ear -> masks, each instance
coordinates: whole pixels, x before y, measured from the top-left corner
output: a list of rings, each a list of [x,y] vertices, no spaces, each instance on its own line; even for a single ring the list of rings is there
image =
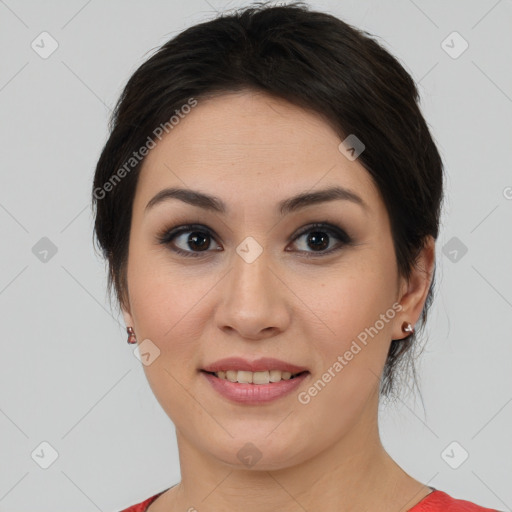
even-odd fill
[[[133,318],[130,311],[130,307],[128,303],[128,305],[121,304],[121,309],[125,323],[126,327],[130,327],[128,326],[134,327],[134,323]]]
[[[125,286],[124,282],[119,293],[116,286],[117,296],[126,327],[134,327],[134,323],[133,318],[131,314],[131,308],[128,294],[125,290]],[[112,274],[111,281],[116,284],[116,279],[114,275],[112,268],[111,271],[111,276]]]
[[[397,317],[397,321],[394,326],[392,335],[394,340],[403,339],[407,334],[402,331],[402,325],[403,321],[411,323],[414,326],[419,320],[430,286],[435,266],[435,241],[432,236],[428,236],[425,245],[418,255],[415,266],[413,268],[409,279],[402,278],[398,300],[402,307],[402,309]]]

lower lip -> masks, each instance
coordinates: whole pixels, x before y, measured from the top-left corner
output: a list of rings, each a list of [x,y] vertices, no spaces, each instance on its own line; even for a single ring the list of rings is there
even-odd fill
[[[277,399],[290,393],[298,387],[308,376],[309,372],[303,373],[292,379],[286,380],[281,380],[277,382],[266,384],[253,384],[232,382],[226,379],[222,379],[204,371],[200,371],[215,390],[223,396],[237,403],[254,404],[266,403]]]

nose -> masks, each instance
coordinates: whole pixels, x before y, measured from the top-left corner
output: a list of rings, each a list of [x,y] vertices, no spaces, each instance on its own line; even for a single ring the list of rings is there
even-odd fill
[[[252,262],[248,262],[237,254],[234,255],[232,266],[223,280],[224,284],[220,291],[222,297],[215,313],[215,319],[217,326],[228,334],[235,332],[242,338],[253,340],[267,339],[285,331],[290,321],[290,306],[286,300],[290,293],[283,281],[283,277],[270,267],[270,262],[264,250],[261,255]]]

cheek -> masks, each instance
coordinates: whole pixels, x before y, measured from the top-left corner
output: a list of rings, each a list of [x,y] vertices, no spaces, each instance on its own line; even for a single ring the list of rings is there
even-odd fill
[[[347,329],[367,327],[369,322],[373,324],[380,314],[385,312],[393,303],[395,295],[395,268],[392,262],[383,260],[382,256],[373,255],[374,251],[366,251],[357,255],[344,265],[338,268],[316,288],[311,300],[319,310],[324,312],[329,321],[337,328],[345,326],[340,332],[347,332]],[[310,283],[304,283],[304,287],[309,286],[309,297],[313,289]]]
[[[309,286],[309,303],[313,305],[313,311],[322,322],[317,322],[308,336],[316,346],[317,353],[322,354],[323,365],[328,368],[341,356],[347,353],[348,365],[355,370],[380,372],[387,356],[393,322],[396,312],[393,308],[395,297],[396,267],[391,256],[385,259],[372,251],[366,251],[365,255],[354,259],[351,264],[343,268],[338,268],[329,279],[324,279],[322,283],[314,289]],[[314,331],[319,329],[325,334],[319,337]]]
[[[179,351],[184,346],[190,346],[190,340],[197,339],[195,335],[200,330],[199,313],[201,306],[201,299],[207,294],[213,283],[211,277],[203,279],[193,278],[185,269],[178,271],[162,258],[162,252],[140,251],[134,250],[130,255],[128,270],[128,279],[131,311],[138,331],[144,339],[148,338],[156,344],[161,351]]]
[[[309,402],[304,408],[314,417],[321,416],[327,410],[336,410],[338,415],[338,421],[334,421],[326,428],[325,435],[339,436],[340,430],[348,429],[363,413],[369,398],[377,392],[379,385],[379,378],[389,350],[390,333],[395,311],[392,307],[394,301],[391,287],[386,273],[374,272],[367,269],[363,272],[353,272],[349,278],[332,279],[319,287],[320,292],[310,298],[315,307],[315,312],[323,321],[319,328],[324,335],[315,334],[315,327],[307,335],[315,354],[320,356],[316,374],[302,397],[301,403]]]
[[[200,317],[201,301],[213,284],[207,280],[193,279],[184,272],[178,272],[160,259],[161,255],[151,255],[150,251],[136,253],[135,249],[130,255],[128,270],[128,278],[131,310],[138,339],[143,340],[149,339],[159,350],[158,356],[149,363],[142,366],[155,397],[177,426],[187,428],[182,422],[191,417],[200,417],[205,411],[195,410],[195,402],[185,390],[190,387],[190,379],[194,379],[194,372],[190,366],[200,352],[199,340],[204,329],[204,319]]]

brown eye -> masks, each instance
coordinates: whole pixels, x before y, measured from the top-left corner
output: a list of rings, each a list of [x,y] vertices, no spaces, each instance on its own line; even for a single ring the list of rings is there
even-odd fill
[[[302,238],[304,238],[303,246],[296,251],[307,257],[319,257],[330,254],[352,243],[352,239],[340,227],[327,223],[319,223],[304,227],[293,239],[295,243]],[[157,237],[158,242],[169,247],[173,251],[182,256],[200,257],[211,252],[212,241],[216,239],[207,227],[200,225],[183,225],[175,228],[166,230]],[[222,247],[218,246],[214,251],[221,251]]]
[[[157,237],[159,243],[170,246],[171,250],[181,255],[196,257],[201,256],[201,253],[207,253],[211,245],[211,242],[214,238],[210,231],[205,227],[197,225],[187,225],[166,231]]]
[[[314,231],[309,234],[306,243],[315,250],[322,250],[327,248],[329,244],[330,235],[324,232],[318,231]]]
[[[210,245],[210,240],[209,236],[210,235],[195,231],[190,233],[186,239],[186,243],[190,249],[195,250],[203,251],[208,249]],[[180,238],[179,236],[176,238]]]
[[[308,226],[300,232],[294,239],[295,243],[303,237],[305,242],[297,245],[303,245],[298,250],[307,257],[323,256],[339,250],[343,246],[352,243],[351,239],[339,226],[323,223]],[[331,245],[332,240],[337,240],[339,243]]]

